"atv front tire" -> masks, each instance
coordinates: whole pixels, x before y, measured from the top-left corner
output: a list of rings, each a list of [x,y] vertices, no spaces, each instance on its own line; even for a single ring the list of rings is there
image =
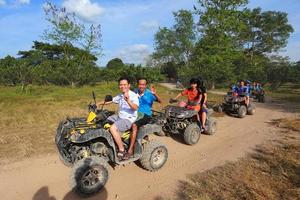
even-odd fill
[[[244,118],[245,117],[247,113],[247,109],[246,106],[243,105],[239,107],[238,112],[238,117],[240,118]]]
[[[193,123],[188,125],[184,132],[184,139],[185,143],[189,145],[193,145],[197,143],[198,142],[200,138],[201,132],[200,128],[197,123]]]
[[[161,144],[160,142],[155,140],[152,140],[144,144],[143,149],[142,157],[139,160],[143,168],[144,168],[149,171],[156,171],[160,169],[166,163],[168,156],[168,151],[165,145]]]
[[[255,106],[252,104],[250,104],[247,109],[247,114],[250,115],[254,115],[255,111]]]
[[[71,177],[71,185],[72,189],[80,195],[84,196],[88,196],[98,192],[104,187],[109,177],[109,170],[108,165],[106,160],[100,157],[94,156],[93,156],[82,159],[75,164],[72,170]]]
[[[212,118],[210,118],[209,120],[208,118],[207,125],[207,129],[206,133],[209,135],[211,135],[215,134],[215,133],[217,130],[217,123],[216,119]]]

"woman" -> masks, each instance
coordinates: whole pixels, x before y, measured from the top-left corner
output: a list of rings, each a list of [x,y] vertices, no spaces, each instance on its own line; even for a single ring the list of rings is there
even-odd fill
[[[200,114],[202,126],[203,131],[206,131],[206,126],[205,126],[207,115],[207,104],[206,106],[207,100],[207,90],[205,86],[204,87],[203,82],[201,79],[200,84],[200,90],[202,97],[200,103],[201,111],[200,109]]]
[[[190,81],[190,87],[184,90],[176,96],[174,100],[175,100],[182,96],[187,96],[187,102],[180,102],[179,105],[181,107],[186,107],[187,109],[194,110],[198,112],[199,112],[201,108],[200,105],[201,97],[200,84],[200,80],[195,78],[192,78]]]

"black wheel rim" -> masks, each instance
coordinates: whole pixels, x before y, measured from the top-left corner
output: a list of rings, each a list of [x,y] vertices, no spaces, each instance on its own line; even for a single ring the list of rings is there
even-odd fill
[[[100,168],[102,167],[96,166],[92,167],[91,167],[84,173],[83,174],[80,181],[82,186],[85,187],[92,187],[100,183],[103,184],[105,182],[105,178],[103,169]]]
[[[164,147],[160,147],[156,148],[153,152],[151,157],[152,163],[152,167],[156,169],[161,167],[164,164],[167,152],[166,151]]]

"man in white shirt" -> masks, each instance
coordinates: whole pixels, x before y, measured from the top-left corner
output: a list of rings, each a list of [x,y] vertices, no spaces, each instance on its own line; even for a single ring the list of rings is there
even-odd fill
[[[115,96],[111,102],[107,102],[104,104],[107,104],[114,103],[119,105],[119,110],[118,114],[113,115],[108,118],[108,120],[113,122],[112,126],[110,128],[110,132],[112,135],[118,147],[118,153],[117,155],[121,161],[124,157],[126,152],[124,146],[122,142],[121,136],[122,132],[123,132],[131,128],[132,124],[136,121],[138,114],[137,109],[138,111],[139,105],[139,97],[137,94],[130,90],[130,82],[128,78],[123,77],[119,79],[119,89],[120,89],[122,93],[118,94],[120,95]]]

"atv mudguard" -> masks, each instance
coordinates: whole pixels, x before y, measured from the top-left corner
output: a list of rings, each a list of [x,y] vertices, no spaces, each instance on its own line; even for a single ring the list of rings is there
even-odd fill
[[[135,153],[141,155],[143,151],[142,142],[143,144],[143,139],[151,134],[158,133],[161,131],[162,131],[162,127],[159,125],[154,123],[152,124],[148,124],[141,127],[139,129],[135,145]]]
[[[110,146],[114,147],[114,141],[111,135],[107,130],[103,129],[88,129],[87,132],[79,137],[74,141],[71,142],[76,143],[84,143],[92,140],[98,138],[105,138]]]

